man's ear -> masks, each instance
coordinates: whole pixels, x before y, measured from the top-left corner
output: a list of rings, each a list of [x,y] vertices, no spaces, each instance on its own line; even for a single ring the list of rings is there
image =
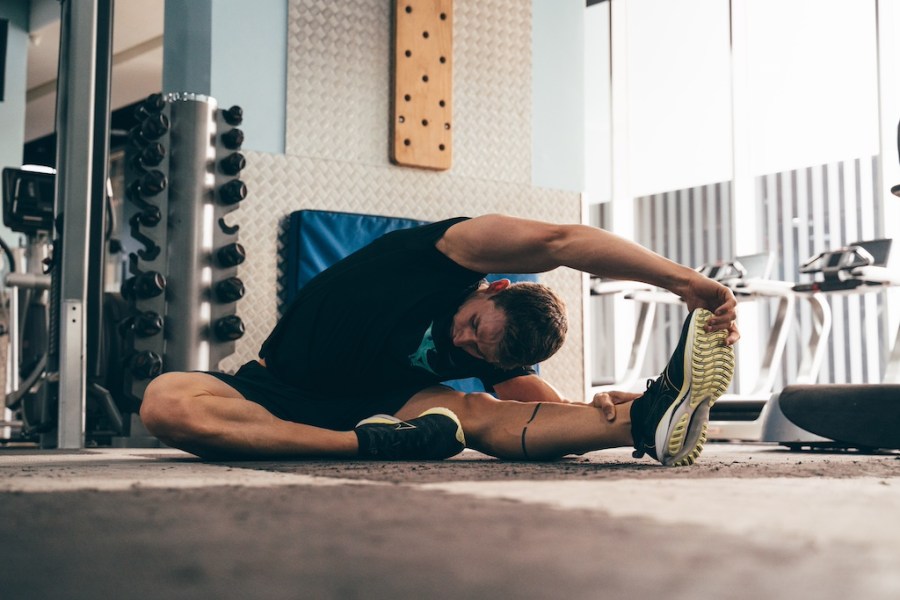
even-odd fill
[[[487,292],[493,294],[495,294],[508,288],[511,284],[510,279],[499,279],[492,282],[488,285]]]

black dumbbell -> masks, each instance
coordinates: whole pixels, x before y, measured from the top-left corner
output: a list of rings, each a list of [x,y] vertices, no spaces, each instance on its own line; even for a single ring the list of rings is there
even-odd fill
[[[157,353],[150,351],[142,351],[135,355],[131,362],[131,372],[134,377],[140,380],[151,379],[159,375],[162,371],[163,362],[161,357]]]
[[[134,117],[135,115],[136,120],[140,121],[153,114],[161,112],[166,103],[162,95],[158,93],[154,93],[147,97],[135,110]]]
[[[163,113],[150,115],[141,125],[140,132],[142,138],[148,142],[153,141],[163,136],[169,129],[169,120]]]
[[[242,122],[243,115],[242,108],[236,105],[227,109],[223,109],[222,113],[225,120],[229,125],[234,126],[239,126]]]
[[[233,341],[242,337],[245,332],[245,327],[240,317],[233,315],[228,315],[217,320],[214,326],[214,332],[217,338],[222,341]]]
[[[146,271],[135,277],[133,285],[133,291],[138,298],[147,299],[156,297],[163,293],[166,287],[166,279],[162,274],[156,271]]]
[[[244,134],[242,130],[237,128],[234,128],[221,135],[221,140],[225,147],[231,150],[237,150],[241,148],[244,140]]]
[[[221,160],[219,164],[223,173],[232,176],[239,174],[241,170],[243,170],[246,165],[245,157],[240,152],[233,152]]]
[[[139,337],[150,337],[159,333],[163,327],[163,319],[159,314],[153,311],[146,311],[139,314],[134,321],[134,328],[135,334]]]
[[[223,303],[229,303],[234,302],[242,298],[245,293],[245,286],[240,278],[233,276],[218,282],[215,286],[215,294],[217,299]]]
[[[152,142],[146,146],[135,156],[134,165],[139,168],[149,168],[154,167],[160,164],[164,158],[166,153],[165,147],[160,142]]]
[[[247,187],[242,181],[238,179],[229,181],[220,187],[219,194],[222,202],[228,205],[235,204],[245,199],[247,194]]]
[[[133,199],[140,199],[140,197],[151,197],[158,194],[167,188],[168,181],[164,173],[158,170],[152,170],[130,183],[125,193]]]
[[[235,242],[226,245],[218,249],[216,253],[217,260],[220,266],[227,268],[233,267],[243,263],[246,257],[246,252],[244,248],[240,243]]]

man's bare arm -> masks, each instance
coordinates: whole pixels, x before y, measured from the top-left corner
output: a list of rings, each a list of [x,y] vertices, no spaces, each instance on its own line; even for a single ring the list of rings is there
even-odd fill
[[[480,272],[540,273],[562,266],[609,278],[639,281],[664,288],[681,297],[691,310],[702,307],[715,313],[708,324],[712,330],[729,330],[728,344],[735,343],[740,336],[734,323],[736,319],[736,302],[732,291],[692,269],[669,260],[637,244],[604,230],[584,225],[553,224],[501,215],[486,215],[461,222],[451,227],[437,243],[437,249],[462,266]]]

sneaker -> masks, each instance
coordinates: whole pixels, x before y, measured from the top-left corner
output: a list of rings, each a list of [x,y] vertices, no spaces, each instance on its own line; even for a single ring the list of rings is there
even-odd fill
[[[406,422],[389,415],[376,415],[359,422],[355,428],[359,443],[359,457],[381,460],[439,460],[455,456],[465,448],[465,438],[459,419],[450,409],[440,407],[427,410],[417,417]]]
[[[632,409],[632,434],[636,449],[634,456],[638,459],[646,453],[666,466],[681,466],[693,464],[700,454],[707,437],[710,408],[729,386],[733,375],[735,362],[733,348],[725,344],[728,331],[706,332],[705,326],[712,313],[704,309],[697,309],[690,314],[684,324],[678,345],[665,369],[656,380],[649,380],[645,394],[634,402]]]

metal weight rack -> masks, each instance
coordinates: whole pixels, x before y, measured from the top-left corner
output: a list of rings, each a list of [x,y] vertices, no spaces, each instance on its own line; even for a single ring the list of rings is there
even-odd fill
[[[245,260],[245,250],[238,241],[239,226],[228,223],[229,216],[247,196],[247,187],[239,177],[246,160],[239,151],[243,140],[241,108],[236,106],[220,111],[214,98],[195,94],[152,95],[137,109],[142,122],[132,130],[126,155],[126,197],[136,210],[129,220],[131,236],[143,246],[129,255],[129,276],[122,290],[133,314],[126,330],[128,352],[125,367],[125,388],[137,404],[150,381],[164,371],[214,370],[222,359],[234,352],[235,341],[244,334],[244,325],[236,313],[236,304],[244,295],[244,284],[237,276],[237,266]],[[129,434],[133,441],[144,434],[134,413]]]

